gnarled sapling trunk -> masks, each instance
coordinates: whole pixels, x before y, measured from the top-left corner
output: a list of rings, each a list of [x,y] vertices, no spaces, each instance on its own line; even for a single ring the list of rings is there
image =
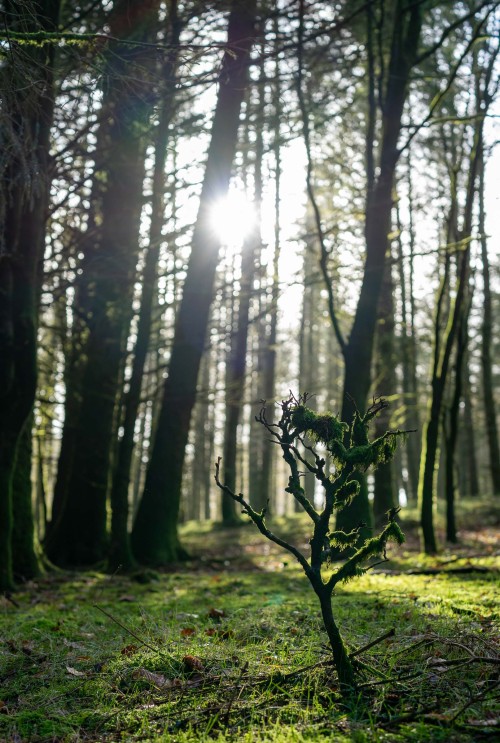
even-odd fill
[[[386,559],[386,545],[390,539],[402,545],[404,536],[395,518],[398,508],[388,511],[388,523],[377,536],[367,539],[355,550],[363,524],[349,532],[331,530],[330,523],[334,512],[346,507],[358,494],[360,486],[354,474],[389,461],[394,454],[399,437],[406,433],[402,431],[388,431],[370,442],[368,435],[368,424],[388,403],[378,398],[363,416],[357,411],[350,428],[331,413],[317,414],[306,406],[308,395],[304,394],[297,399],[291,392],[289,397],[280,403],[281,416],[277,423],[268,423],[264,405],[257,419],[267,430],[280,447],[290,472],[286,491],[292,495],[312,520],[313,524],[309,559],[294,546],[270,531],[265,522],[265,509],[256,513],[241,493],[237,494],[219,480],[220,458],[216,464],[215,480],[219,488],[241,505],[244,513],[249,516],[263,535],[294,555],[306,574],[319,600],[324,626],[328,636],[342,693],[349,694],[356,689],[356,652],[349,654],[335,621],[332,609],[332,596],[336,585],[363,574],[369,566],[366,561],[381,554]],[[319,512],[308,499],[301,484],[300,467],[313,474],[324,490],[324,508]],[[333,549],[343,562],[339,567],[332,568],[330,560]],[[306,438],[324,446],[325,456],[320,455],[316,448],[306,443]],[[326,456],[331,460],[333,475],[326,474]],[[301,444],[305,453],[298,449],[297,442]]]

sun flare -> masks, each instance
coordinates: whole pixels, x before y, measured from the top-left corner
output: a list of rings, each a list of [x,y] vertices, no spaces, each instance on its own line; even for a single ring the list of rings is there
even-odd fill
[[[256,213],[253,205],[245,196],[242,192],[233,191],[213,204],[211,211],[211,216],[210,220],[212,228],[216,233],[224,246],[229,249],[236,249],[240,247],[243,241],[249,234],[255,225],[256,221]]]

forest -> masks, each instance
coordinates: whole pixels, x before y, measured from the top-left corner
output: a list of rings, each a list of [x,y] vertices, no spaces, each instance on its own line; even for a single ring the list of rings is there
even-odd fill
[[[0,741],[136,740],[169,741],[493,741],[500,726],[499,688],[500,384],[500,222],[499,218],[500,0],[0,0]]]

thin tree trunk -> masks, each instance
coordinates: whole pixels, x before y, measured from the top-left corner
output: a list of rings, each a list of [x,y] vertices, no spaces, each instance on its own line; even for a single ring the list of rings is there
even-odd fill
[[[482,138],[482,126],[480,122],[475,129],[473,145],[468,164],[469,170],[466,198],[464,208],[463,227],[461,234],[463,248],[460,255],[456,293],[448,315],[448,323],[442,338],[440,338],[440,326],[442,307],[446,293],[450,256],[446,256],[445,273],[438,301],[434,329],[434,354],[431,381],[431,395],[427,420],[423,432],[419,485],[419,500],[423,546],[426,554],[434,554],[438,551],[434,528],[434,501],[436,461],[438,457],[439,423],[441,417],[446,383],[453,348],[467,299],[470,266],[470,239],[472,232],[473,207],[480,150]],[[456,190],[452,183],[452,204],[450,214],[450,226],[456,225],[457,216],[457,199]],[[449,237],[453,235],[453,226],[448,232]]]
[[[253,41],[256,1],[233,0],[229,17],[227,51],[224,56],[219,81],[219,92],[212,128],[212,134],[198,214],[192,239],[191,253],[181,301],[177,314],[168,377],[165,383],[157,430],[148,466],[144,492],[132,533],[133,552],[142,563],[167,563],[182,557],[184,552],[180,546],[177,528],[180,503],[183,465],[193,406],[195,401],[197,380],[205,339],[220,245],[219,240],[210,228],[211,204],[227,193],[236,146],[240,111],[247,82],[247,64]]]
[[[467,470],[467,488],[463,493],[472,497],[478,497],[480,493],[478,469],[475,425],[470,378],[469,359],[468,354],[465,361],[464,384],[464,408],[463,412],[464,422],[462,434],[465,441],[465,449],[466,455],[463,461],[463,465]]]
[[[446,540],[451,543],[458,543],[455,512],[455,505],[457,489],[456,464],[456,451],[458,438],[460,403],[463,396],[463,381],[467,347],[468,319],[470,309],[471,297],[467,297],[464,301],[464,305],[457,331],[457,347],[455,363],[455,369],[454,388],[449,408],[444,417],[445,443],[445,489],[446,511]]]
[[[396,362],[394,348],[394,308],[392,270],[392,265],[389,254],[389,260],[386,264],[381,294],[379,299],[377,335],[376,340],[376,395],[382,397],[388,397],[395,394],[397,385],[395,372]],[[396,505],[394,475],[394,464],[392,460],[378,466],[374,473],[374,500],[373,504],[375,525],[380,526],[387,521],[386,513]],[[386,407],[376,419],[375,424],[375,434],[380,437],[390,428],[390,409]]]
[[[492,370],[492,345],[493,323],[489,255],[488,254],[487,236],[485,231],[484,182],[484,156],[481,150],[479,169],[479,223],[478,227],[480,235],[483,287],[483,312],[481,358],[481,365],[484,409],[491,479],[494,494],[500,495],[500,450]]]

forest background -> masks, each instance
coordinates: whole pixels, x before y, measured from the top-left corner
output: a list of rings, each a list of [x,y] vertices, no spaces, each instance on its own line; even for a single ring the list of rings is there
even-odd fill
[[[338,516],[338,526],[365,535],[394,508],[419,503],[423,550],[438,551],[434,519],[437,498],[446,501],[446,540],[456,542],[455,498],[500,495],[500,466],[497,419],[499,302],[497,118],[499,2],[375,1],[366,2],[244,1],[201,3],[158,0],[74,3],[2,2],[1,56],[0,421],[0,588],[9,590],[51,563],[61,567],[164,565],[187,556],[178,536],[179,520],[212,519],[230,527],[241,519],[233,501],[215,488],[213,462],[221,453],[224,483],[272,516],[293,512],[297,505],[282,494],[288,482],[284,464],[254,417],[265,399],[271,424],[274,405],[293,391],[312,393],[309,404],[319,411],[332,410],[348,423],[377,397],[391,404],[378,420],[378,435],[391,428],[412,431],[396,458],[361,480],[361,495]],[[313,476],[303,475],[304,491],[312,504],[320,497]]]

